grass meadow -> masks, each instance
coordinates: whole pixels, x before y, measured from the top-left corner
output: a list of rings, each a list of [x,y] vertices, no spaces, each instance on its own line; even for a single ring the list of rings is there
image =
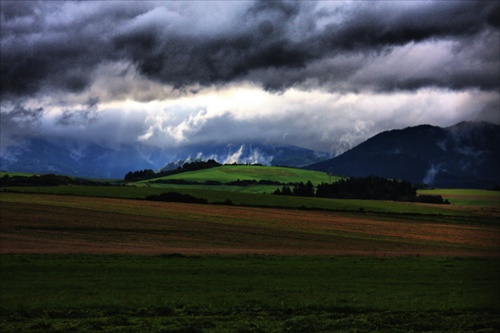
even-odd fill
[[[280,185],[266,185],[258,184],[245,186],[213,185],[200,185],[206,181],[217,181],[223,184],[240,180],[253,180],[258,181],[263,180],[279,182],[284,184],[291,183],[307,182],[308,179],[315,185],[331,180],[327,173],[294,168],[280,167],[245,165],[226,165],[219,167],[200,170],[171,175],[150,180],[140,181],[132,184],[139,187],[143,186],[173,190],[183,190],[187,189],[217,191],[228,192],[232,193],[237,192],[255,194],[272,194]],[[156,182],[163,180],[182,180],[201,183],[198,185],[194,184],[186,185],[167,184]],[[337,181],[342,177],[332,175],[331,181]]]
[[[0,273],[1,309],[0,329],[4,332],[269,332],[497,332],[500,328],[498,296],[499,258],[358,257],[241,255],[237,256],[186,256],[171,254],[152,256],[120,255],[67,255],[5,254],[0,257],[2,269]]]
[[[306,182],[309,180],[316,185],[322,182],[328,182],[329,178],[328,174],[324,172],[313,171],[295,168],[265,166],[243,165],[224,165],[224,166],[188,172],[181,173],[155,179],[180,179],[199,182],[210,181],[217,181],[225,183],[240,180],[268,180],[286,183]],[[333,181],[342,178],[337,176],[332,176]]]
[[[431,190],[419,190],[418,193],[423,194],[440,195],[445,198],[449,200],[451,204],[463,206],[491,206],[495,207],[500,208],[500,191],[489,190],[475,189],[433,189]]]
[[[412,203],[372,200],[340,199],[331,199],[299,197],[276,196],[268,194],[228,191],[224,191],[222,186],[216,186],[216,190],[211,189],[210,186],[197,185],[166,185],[160,187],[114,186],[74,186],[36,187],[10,187],[4,190],[4,193],[50,194],[109,198],[132,199],[144,199],[147,195],[159,194],[169,191],[173,191],[194,196],[194,197],[207,199],[209,203],[221,203],[229,200],[235,205],[239,205],[259,207],[276,207],[288,209],[304,209],[363,212],[407,214],[434,215],[450,215],[463,216],[472,215],[463,210],[456,211],[455,207],[441,205],[419,205]],[[230,186],[236,189],[237,186]]]

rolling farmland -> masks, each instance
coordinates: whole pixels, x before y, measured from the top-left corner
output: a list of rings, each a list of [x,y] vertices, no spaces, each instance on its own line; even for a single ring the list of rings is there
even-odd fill
[[[87,186],[9,187],[0,192],[0,331],[7,332],[29,331],[38,332],[233,332],[475,332],[494,332],[500,329],[499,311],[500,237],[498,192],[426,190],[425,194],[440,194],[452,201],[451,206],[383,201],[287,197],[211,188],[204,185],[177,185],[147,186],[143,183],[138,186]],[[195,204],[148,201],[143,198],[169,190],[208,199],[209,204]]]
[[[2,198],[2,252],[37,252],[68,253],[82,252],[127,253],[193,253],[202,254],[225,253],[312,254],[413,255],[485,255],[498,254],[500,237],[498,225],[464,225],[464,220],[456,217],[457,222],[425,222],[424,217],[411,216],[406,219],[402,216],[392,216],[300,210],[293,210],[215,205],[199,205],[132,200],[38,194],[34,195],[11,193],[3,193]]]

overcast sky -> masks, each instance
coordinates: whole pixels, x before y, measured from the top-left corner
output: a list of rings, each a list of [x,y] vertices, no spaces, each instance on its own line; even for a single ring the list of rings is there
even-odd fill
[[[1,64],[0,75],[1,147],[21,143],[25,137],[43,137],[65,141],[91,142],[110,147],[139,142],[146,145],[172,147],[211,142],[220,143],[253,140],[290,144],[328,152],[341,152],[384,130],[424,124],[447,126],[466,120],[483,120],[500,123],[500,1],[303,1],[208,1],[184,2],[83,1],[79,2],[47,1],[9,1],[1,0],[0,39]]]

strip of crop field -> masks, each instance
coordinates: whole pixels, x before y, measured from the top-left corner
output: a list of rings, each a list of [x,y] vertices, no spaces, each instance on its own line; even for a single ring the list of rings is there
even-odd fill
[[[474,216],[463,210],[456,210],[448,205],[422,205],[411,203],[370,200],[340,199],[328,199],[304,197],[277,196],[266,194],[217,191],[202,188],[184,187],[175,187],[175,191],[184,194],[188,194],[198,198],[205,198],[211,203],[220,203],[229,200],[236,205],[299,209],[314,209],[336,211],[368,212],[385,213],[448,216]],[[36,193],[115,198],[134,199],[143,199],[149,195],[160,194],[170,190],[166,188],[160,188],[125,186],[59,186],[55,187],[16,187],[8,188],[9,192]]]
[[[429,190],[419,190],[418,193],[423,194],[440,195],[444,198],[448,199],[451,203],[456,205],[479,206],[489,206],[497,208],[500,208],[500,191],[489,190],[471,189],[433,189]]]
[[[209,205],[199,205],[102,198],[35,194],[1,193],[1,239],[0,248],[2,252],[111,253],[160,253],[169,252],[192,253],[265,253],[288,254],[343,254],[382,255],[491,255],[499,253],[500,229],[497,225],[476,225],[409,220],[401,216],[393,217],[321,211],[295,210]]]

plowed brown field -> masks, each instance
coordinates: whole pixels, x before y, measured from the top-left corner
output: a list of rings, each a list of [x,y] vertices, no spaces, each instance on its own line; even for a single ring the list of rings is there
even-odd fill
[[[328,254],[341,255],[442,255],[449,256],[500,255],[500,227],[493,225],[471,225],[448,222],[435,222],[408,220],[403,217],[391,217],[362,214],[208,205],[199,205],[69,196],[12,194],[0,194],[0,253],[116,253],[149,254],[179,253],[186,254],[237,254],[246,253],[304,255]]]

